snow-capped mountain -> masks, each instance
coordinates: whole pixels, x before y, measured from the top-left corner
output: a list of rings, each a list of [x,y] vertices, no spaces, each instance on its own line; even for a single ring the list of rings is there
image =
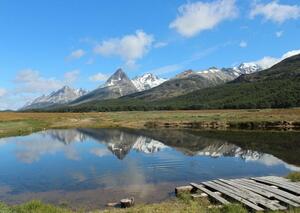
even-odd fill
[[[132,149],[134,149],[134,150],[148,154],[149,153],[154,153],[166,148],[168,147],[161,142],[147,137],[140,136],[135,140],[137,141],[133,144]]]
[[[236,75],[234,71],[230,69],[224,69],[226,68],[220,69],[213,67],[210,68],[206,70],[197,71],[197,74],[201,76],[210,81],[212,81],[218,83],[224,83],[228,81],[230,81],[234,79],[240,75]]]
[[[56,130],[52,129],[54,130],[48,130],[41,133],[45,137],[50,136],[52,139],[57,140],[67,145],[72,143],[75,142],[82,142],[86,140],[87,138],[87,136],[76,129],[63,130],[65,129]]]
[[[119,69],[111,76],[110,77],[106,82],[103,87],[117,86],[125,83],[129,83],[127,82],[130,81],[126,74],[122,69]]]
[[[36,109],[48,107],[55,105],[68,103],[78,98],[87,93],[88,92],[82,89],[74,89],[68,86],[65,86],[60,89],[51,93],[48,95],[43,95],[26,104],[25,106],[21,108],[21,110],[34,109]]]
[[[247,162],[255,162],[263,164],[268,166],[281,165],[291,170],[298,171],[300,171],[300,168],[296,166],[291,165],[276,157],[270,154],[260,152],[253,150],[243,149],[240,147],[236,145],[228,143],[223,143],[221,144],[216,144],[208,146],[201,150],[197,152],[197,155],[202,156],[207,156],[216,158],[221,157],[232,157],[239,158]]]
[[[149,89],[150,89],[159,85],[166,81],[167,79],[160,78],[155,75],[154,75],[150,73],[146,73],[141,76],[138,76],[133,79],[132,78],[132,83],[134,84],[138,91],[143,91]]]
[[[238,66],[231,68],[221,68],[221,69],[214,67],[209,68],[205,70],[194,71],[190,70],[184,71],[184,72],[177,75],[176,78],[186,78],[198,75],[210,81],[212,81],[216,83],[224,83],[235,79],[241,75],[244,74],[249,74],[260,71],[263,69],[258,64],[252,63],[243,63]]]
[[[147,154],[158,152],[168,147],[162,143],[161,142],[147,137],[141,136],[133,136],[130,141],[123,142],[124,138],[122,134],[120,136],[120,141],[111,141],[107,143],[107,148],[116,156],[120,159],[122,159],[131,151],[129,150],[133,150]]]
[[[259,65],[251,62],[249,63],[243,63],[238,66],[239,67],[234,67],[233,70],[237,72],[239,75],[244,74],[251,74],[255,72],[257,72],[263,70],[263,68]]]
[[[134,93],[138,91],[132,82],[128,77],[125,72],[121,69],[118,69],[106,82],[105,84],[94,90],[82,96],[70,104],[72,105],[76,105],[92,101],[98,100],[113,99],[117,98]]]

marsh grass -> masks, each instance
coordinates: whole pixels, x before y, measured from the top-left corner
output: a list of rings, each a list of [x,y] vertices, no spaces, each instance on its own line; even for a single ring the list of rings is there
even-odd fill
[[[287,177],[289,179],[293,182],[300,182],[300,172],[292,172],[288,174]]]
[[[32,132],[44,129],[57,128],[110,128],[117,127],[134,128],[157,127],[162,127],[166,124],[180,127],[185,124],[190,123],[197,127],[201,127],[201,124],[209,124],[213,122],[218,122],[218,124],[225,126],[229,126],[233,128],[254,127],[260,128],[260,125],[266,125],[280,124],[280,122],[288,122],[298,126],[300,129],[300,111],[299,107],[294,109],[276,109],[254,110],[200,110],[164,111],[151,111],[143,112],[139,111],[119,112],[108,112],[72,113],[30,113],[8,112],[0,112],[0,137],[20,135],[28,134]]]

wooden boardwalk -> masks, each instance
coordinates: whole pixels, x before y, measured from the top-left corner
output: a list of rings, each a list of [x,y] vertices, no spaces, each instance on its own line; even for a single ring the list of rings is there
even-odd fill
[[[291,207],[300,207],[300,182],[292,182],[287,179],[280,177],[270,176],[265,177],[248,178],[234,179],[228,179],[230,180],[221,179],[203,182],[198,184],[194,183],[190,183],[190,186],[192,186],[193,191],[200,191],[203,195],[208,196],[212,199],[222,204],[228,204],[232,202],[239,202],[246,206],[250,209],[257,211],[272,210],[285,210]]]

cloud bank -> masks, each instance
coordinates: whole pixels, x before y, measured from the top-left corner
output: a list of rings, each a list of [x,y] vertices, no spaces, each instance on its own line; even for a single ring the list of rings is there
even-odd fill
[[[103,56],[118,56],[127,63],[126,64],[126,65],[130,66],[135,64],[137,60],[142,58],[149,50],[152,45],[154,40],[153,36],[146,33],[141,30],[137,30],[134,34],[128,35],[126,35],[120,38],[113,38],[106,40],[102,41],[101,43],[95,46],[94,51],[97,54],[99,54]]]
[[[282,23],[290,19],[296,19],[300,18],[300,6],[296,5],[291,5],[279,4],[278,1],[272,1],[272,2],[265,4],[254,4],[254,5],[250,13],[250,17],[253,18],[257,16],[263,16],[265,20],[272,21],[278,23]]]
[[[270,68],[271,67],[277,63],[287,58],[295,55],[300,54],[300,49],[295,50],[289,51],[288,52],[284,54],[279,58],[272,57],[268,56],[264,57],[261,59],[257,61],[251,62],[249,63],[255,63],[259,65],[264,69]]]
[[[211,2],[202,2],[188,3],[183,5],[179,7],[178,12],[179,13],[177,17],[169,26],[171,29],[175,29],[178,33],[185,37],[192,37],[205,30],[211,29],[215,27],[223,21],[226,20],[235,18],[238,14],[238,10],[235,4],[235,0],[219,0]]]

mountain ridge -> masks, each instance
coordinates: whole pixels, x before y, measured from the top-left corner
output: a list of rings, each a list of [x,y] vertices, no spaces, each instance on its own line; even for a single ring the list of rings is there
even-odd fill
[[[100,102],[92,102],[85,105],[78,106],[78,108],[69,108],[69,110],[78,111],[85,111],[91,109],[98,111],[115,111],[138,110],[169,110],[192,109],[225,109],[280,108],[295,107],[300,106],[300,54],[286,59],[268,69],[248,74],[244,74],[234,80],[227,83],[200,89],[179,96],[164,99],[154,100],[146,96],[146,92],[160,88],[171,81],[166,82],[157,87],[153,88],[149,90],[130,95],[114,100],[108,100]],[[160,93],[166,93],[163,89]],[[192,78],[183,78],[186,79],[194,79]],[[138,97],[140,94],[142,98]]]
[[[54,91],[47,95],[43,95],[29,102],[23,106],[20,110],[36,109],[41,108],[45,108],[62,104],[66,104],[70,102],[87,93],[87,91],[80,88],[81,89],[74,89],[70,87],[65,85],[60,89]]]
[[[132,82],[121,68],[120,68],[115,71],[115,72],[105,83],[103,86],[96,89],[86,94],[71,102],[70,105],[74,106],[80,104],[92,101],[99,100],[112,99],[116,98],[133,93],[137,92],[138,91]]]

